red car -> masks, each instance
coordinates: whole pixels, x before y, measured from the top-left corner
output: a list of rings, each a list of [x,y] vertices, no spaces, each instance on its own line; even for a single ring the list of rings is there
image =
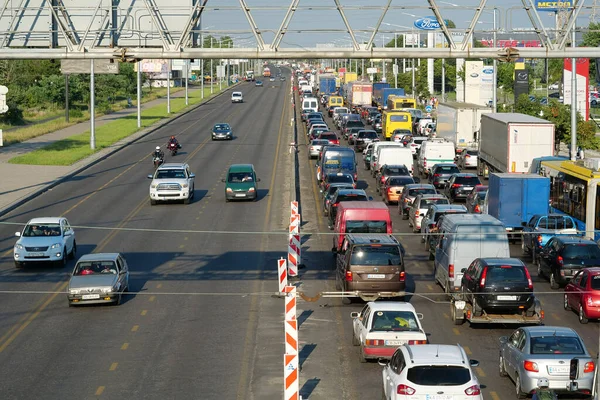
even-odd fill
[[[565,310],[575,310],[578,315],[580,323],[584,324],[588,323],[588,319],[600,319],[600,267],[589,267],[579,270],[565,287],[564,302],[564,306]]]
[[[317,138],[319,139],[328,140],[330,144],[335,145],[339,145],[339,139],[335,133],[331,132],[322,132]]]

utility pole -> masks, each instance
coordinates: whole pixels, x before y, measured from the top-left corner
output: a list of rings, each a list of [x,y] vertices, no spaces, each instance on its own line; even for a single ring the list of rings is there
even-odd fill
[[[94,59],[91,59],[90,62],[90,147],[93,151],[96,147],[95,138],[95,84],[94,77],[95,79],[94,72]]]
[[[571,153],[570,157],[571,161],[575,161],[577,156],[577,84],[576,63],[576,59],[574,56],[571,60],[571,129]],[[575,28],[576,24],[574,24],[572,31],[572,40],[571,47],[574,48],[576,47],[576,35]],[[589,101],[589,98],[584,100]]]

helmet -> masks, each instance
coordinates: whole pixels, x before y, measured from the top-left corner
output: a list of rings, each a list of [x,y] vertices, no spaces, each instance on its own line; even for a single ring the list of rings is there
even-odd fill
[[[542,388],[549,387],[549,380],[546,378],[540,378],[537,380],[537,384],[538,388]]]
[[[160,146],[158,146],[157,145],[156,150],[160,150]]]
[[[171,136],[171,139],[175,139],[175,136]]]

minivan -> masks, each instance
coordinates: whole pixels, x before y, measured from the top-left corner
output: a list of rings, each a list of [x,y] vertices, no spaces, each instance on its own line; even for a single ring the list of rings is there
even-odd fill
[[[342,244],[345,237],[349,233],[382,233],[392,234],[392,222],[389,208],[383,202],[377,201],[370,201],[366,202],[360,201],[343,201],[338,204],[334,230],[332,252],[339,252],[342,248]]]
[[[433,138],[422,142],[420,150],[418,153],[418,160],[417,162],[419,171],[428,177],[433,167],[437,164],[442,163],[454,163],[455,155],[455,150],[454,143],[441,138]]]
[[[309,97],[302,100],[302,111],[305,112],[303,111],[317,112],[318,110],[318,101],[317,99],[313,97]]]
[[[225,188],[225,197],[227,202],[234,200],[245,200],[249,199],[255,201],[258,199],[257,191],[257,182],[261,182],[259,178],[257,178],[253,164],[234,164],[229,167],[226,178],[221,181],[226,183]]]
[[[508,238],[505,226],[498,220],[490,215],[480,214],[447,214],[444,218],[439,229],[435,250],[434,267],[434,280],[443,287],[446,293],[452,293],[460,290],[463,272],[463,268],[468,268],[474,259],[486,257],[502,258],[510,258]]]

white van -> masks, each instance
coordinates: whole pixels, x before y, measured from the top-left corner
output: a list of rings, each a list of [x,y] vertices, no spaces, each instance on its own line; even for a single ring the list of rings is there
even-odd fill
[[[411,149],[403,146],[386,146],[380,148],[377,162],[378,168],[384,165],[405,165],[413,176],[414,162]]]
[[[404,148],[404,144],[397,142],[389,142],[386,141],[382,142],[376,142],[373,146],[373,150],[372,155],[370,161],[370,169],[372,175],[374,178],[379,168],[382,164],[379,161],[379,154],[381,149],[391,147]],[[390,165],[392,164],[387,164]],[[408,164],[407,167],[408,169]]]
[[[424,175],[428,176],[432,168],[439,163],[453,163],[455,158],[455,150],[454,143],[441,138],[432,138],[422,142],[418,155],[418,159],[417,163],[419,171]]]
[[[318,101],[317,99],[313,97],[309,97],[302,100],[302,111],[315,112],[319,111],[318,110]]]
[[[233,92],[231,95],[231,102],[234,103],[243,103],[243,96],[242,92]]]
[[[349,109],[346,107],[336,107],[333,109],[333,113],[332,118],[334,122],[335,123],[341,114],[344,114],[349,112]]]
[[[312,86],[308,84],[304,84],[300,86],[300,91],[303,93],[312,93]]]
[[[482,257],[510,257],[508,238],[505,226],[498,220],[490,215],[480,214],[448,214],[443,217],[435,250],[434,267],[434,280],[443,287],[446,293],[452,293],[460,290],[463,270],[467,268],[474,259]]]

